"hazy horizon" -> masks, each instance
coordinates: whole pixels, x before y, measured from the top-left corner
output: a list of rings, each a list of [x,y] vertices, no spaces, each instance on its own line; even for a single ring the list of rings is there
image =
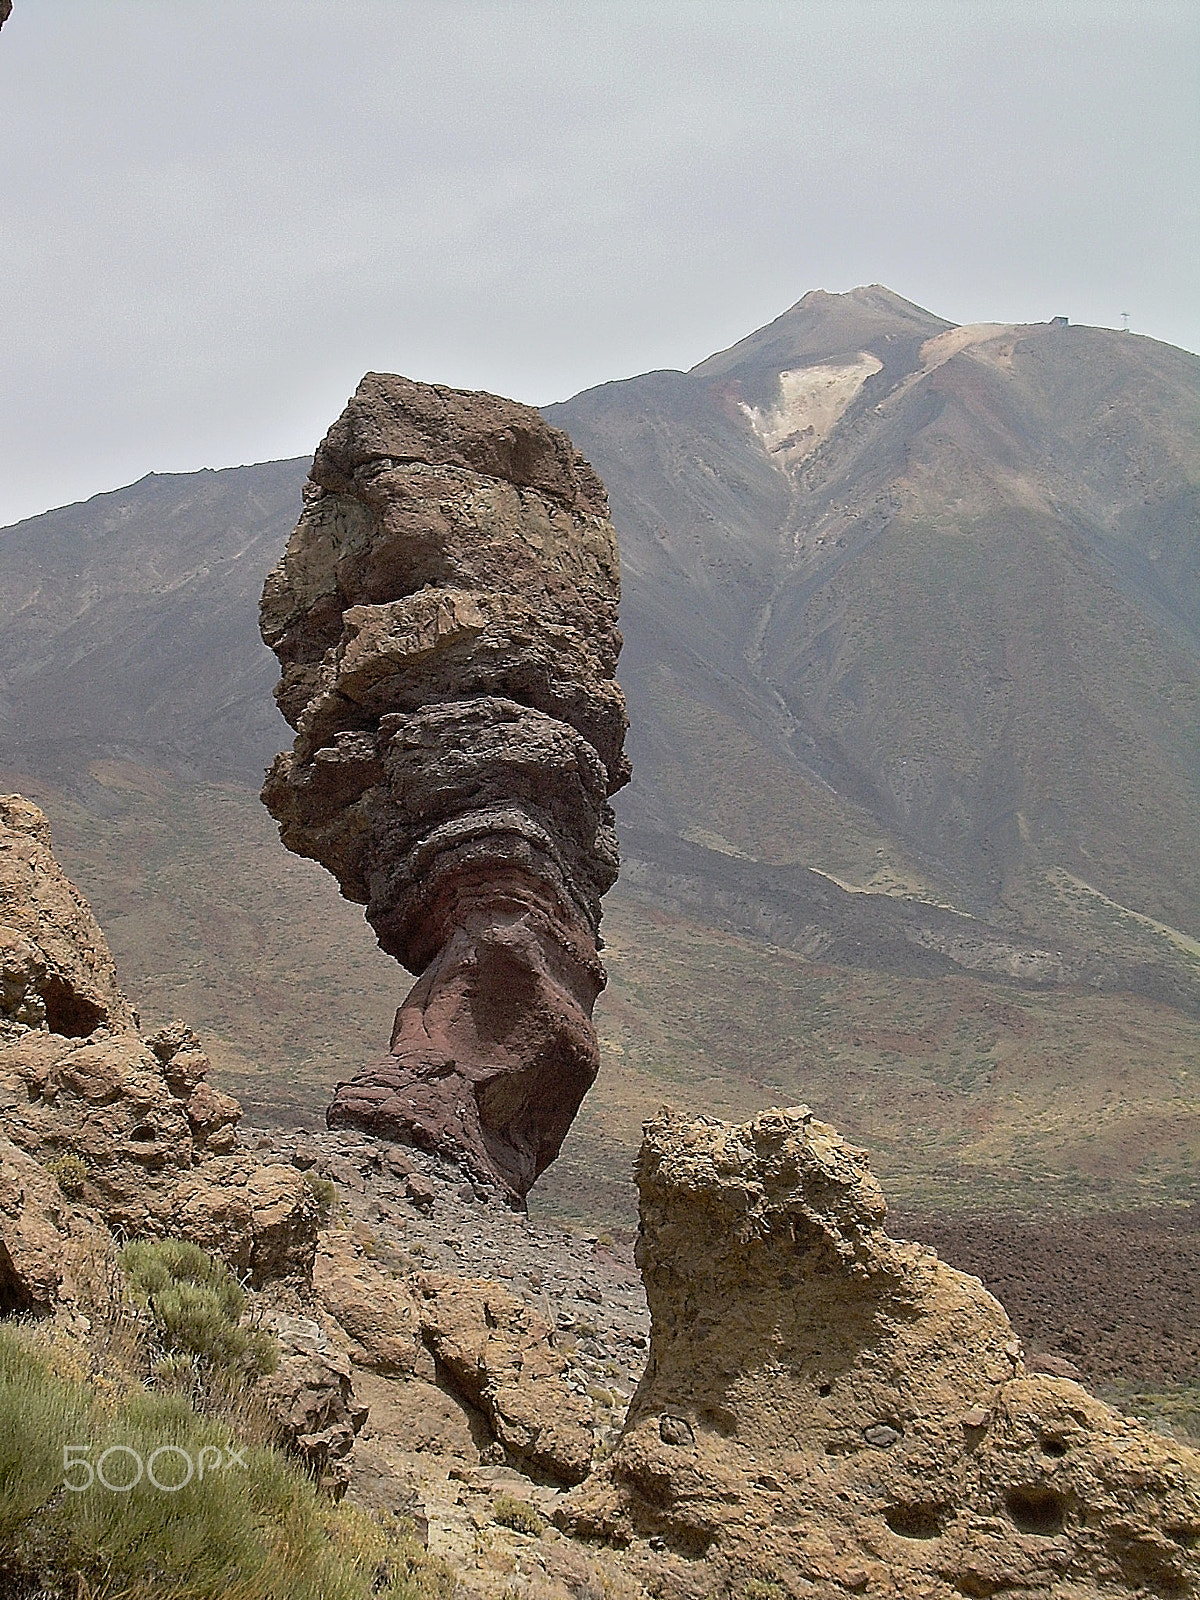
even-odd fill
[[[1200,155],[1192,134],[1200,91],[1200,12],[1179,4],[962,5],[861,0],[634,5],[362,0],[218,0],[202,9],[117,0],[96,9],[78,0],[19,0],[0,38],[0,279],[5,295],[0,431],[0,525],[158,473],[308,455],[365,370],[382,369],[547,404],[598,384],[665,367],[685,369],[767,323],[814,287],[839,292],[874,281],[954,322],[1070,320],[1133,330],[1193,351],[1200,349]]]

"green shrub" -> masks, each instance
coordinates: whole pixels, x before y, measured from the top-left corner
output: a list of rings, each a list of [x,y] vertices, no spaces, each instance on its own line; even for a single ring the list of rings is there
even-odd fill
[[[170,1594],[172,1600],[367,1600],[373,1592],[413,1600],[450,1600],[452,1585],[446,1573],[402,1527],[382,1527],[364,1514],[325,1502],[299,1468],[273,1449],[242,1447],[222,1420],[199,1416],[182,1396],[139,1392],[116,1406],[100,1403],[89,1387],[54,1377],[39,1354],[36,1329],[0,1327],[0,1594],[36,1588],[52,1593],[86,1593],[96,1600],[145,1600]],[[209,1471],[194,1474],[175,1492],[156,1487],[145,1471],[126,1493],[96,1479],[75,1493],[63,1484],[86,1481],[107,1450],[110,1482],[124,1482],[159,1451],[159,1482],[175,1482],[182,1466],[206,1453]],[[64,1445],[77,1466],[64,1471]]]
[[[496,1523],[515,1531],[535,1536],[539,1536],[543,1531],[545,1524],[541,1515],[531,1503],[508,1495],[499,1495],[496,1500],[493,1509],[493,1518]]]
[[[274,1370],[278,1360],[277,1342],[263,1330],[240,1326],[247,1296],[230,1269],[189,1242],[171,1239],[133,1242],[121,1252],[120,1261],[136,1300],[151,1314],[164,1353],[159,1365],[164,1382],[176,1382],[183,1376],[180,1360],[197,1363],[207,1373],[258,1375]]]
[[[46,1170],[56,1179],[63,1194],[72,1199],[77,1199],[82,1195],[89,1173],[87,1165],[77,1153],[68,1151],[46,1163]]]
[[[418,1539],[411,1521],[399,1517],[387,1523],[375,1516],[342,1500],[330,1514],[327,1526],[331,1547],[341,1560],[351,1562],[356,1571],[372,1576],[372,1592],[394,1597],[398,1600],[452,1600],[456,1587],[454,1576],[442,1562],[430,1555]]]
[[[327,1227],[332,1220],[337,1196],[337,1189],[332,1181],[305,1173],[305,1180],[318,1205],[318,1219],[320,1227]]]

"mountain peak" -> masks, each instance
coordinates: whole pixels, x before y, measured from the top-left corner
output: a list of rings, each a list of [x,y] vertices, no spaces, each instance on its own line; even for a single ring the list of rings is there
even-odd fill
[[[702,377],[737,376],[754,386],[788,368],[838,360],[852,360],[867,350],[882,358],[898,345],[916,347],[928,339],[955,326],[876,283],[836,294],[822,289],[812,289],[774,321],[692,369],[693,374]]]

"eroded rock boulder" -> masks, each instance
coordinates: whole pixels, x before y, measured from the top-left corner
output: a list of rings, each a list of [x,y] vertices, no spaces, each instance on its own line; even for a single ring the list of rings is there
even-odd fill
[[[169,1231],[182,1204],[180,1184],[195,1188],[193,1168],[211,1157],[231,1158],[241,1106],[203,1081],[209,1064],[191,1031],[179,1023],[146,1041],[136,1032],[115,1032],[104,1024],[86,1039],[65,1037],[42,1026],[21,1030],[0,1048],[0,1126],[16,1144],[40,1161],[49,1163],[69,1153],[83,1162],[80,1196],[99,1211],[109,1226],[128,1234]],[[219,1181],[215,1164],[204,1181],[210,1188]],[[299,1174],[290,1172],[291,1186],[300,1192]],[[249,1157],[241,1157],[241,1166],[253,1166]]]
[[[320,1211],[310,1186],[292,1166],[263,1163],[236,1147],[240,1104],[207,1082],[209,1061],[195,1032],[178,1021],[145,1038],[117,980],[115,965],[95,917],[53,857],[48,819],[33,803],[13,795],[0,797],[0,1132],[36,1162],[51,1166],[65,1157],[78,1164],[73,1180],[79,1199],[122,1236],[175,1234],[186,1237],[225,1260],[256,1285],[278,1278],[310,1281]]]
[[[111,1241],[96,1216],[67,1197],[53,1175],[0,1133],[0,1318],[12,1315],[45,1315],[53,1312],[60,1303],[75,1298],[72,1263],[89,1250],[105,1255]]]
[[[15,1029],[45,1025],[49,1031],[65,1038],[87,1038],[103,1025],[121,1034],[137,1034],[137,1021],[119,986],[114,962],[88,903],[66,877],[53,854],[49,822],[41,809],[20,795],[0,795],[0,1044]]]
[[[314,1290],[320,1304],[345,1333],[349,1342],[349,1353],[355,1365],[388,1377],[407,1377],[414,1371],[420,1346],[420,1325],[415,1295],[408,1284],[359,1253],[344,1232],[336,1231],[322,1235],[314,1267]]]
[[[299,1172],[283,1163],[262,1163],[244,1152],[208,1159],[185,1174],[160,1195],[151,1196],[155,1206],[145,1231],[160,1232],[192,1240],[205,1250],[223,1259],[255,1288],[277,1279],[289,1279],[305,1290],[311,1282],[319,1223],[319,1205],[310,1186]]]
[[[420,1323],[423,1340],[435,1358],[439,1378],[484,1415],[497,1441],[524,1471],[559,1484],[578,1484],[590,1469],[593,1447],[591,1402],[571,1391],[565,1381],[566,1362],[554,1345],[552,1330],[530,1308],[495,1282],[433,1274],[420,1281]]]
[[[336,1499],[343,1495],[351,1479],[355,1438],[367,1418],[367,1408],[355,1401],[350,1360],[315,1319],[274,1311],[264,1320],[279,1342],[279,1362],[275,1371],[260,1381],[261,1395],[285,1446],[302,1460],[318,1484]]]
[[[743,1127],[665,1115],[648,1126],[638,1165],[641,1212],[639,1255],[652,1317],[651,1357],[614,1455],[569,1500],[562,1522],[577,1534],[631,1543],[659,1566],[654,1592],[736,1591],[754,1580],[793,1595],[876,1592],[899,1595],[1194,1593],[1200,1578],[1200,1454],[1116,1415],[1067,1378],[1028,1373],[1004,1310],[978,1282],[940,1262],[931,1250],[887,1236],[884,1201],[863,1154],[801,1108],[765,1112]]]
[[[339,1087],[328,1114],[331,1125],[350,1125],[452,1155],[519,1201],[556,1153],[599,1064],[591,1008],[606,979],[597,952],[601,897],[617,878],[618,854],[609,797],[628,780],[624,699],[617,684],[619,564],[603,486],[566,438],[531,408],[500,399],[369,373],[315,455],[300,522],[263,592],[261,631],[282,665],[276,699],[297,733],[293,749],[277,758],[262,793],[289,849],[323,862],[348,898],[362,903],[382,947],[421,978],[397,1014],[388,1057]]]

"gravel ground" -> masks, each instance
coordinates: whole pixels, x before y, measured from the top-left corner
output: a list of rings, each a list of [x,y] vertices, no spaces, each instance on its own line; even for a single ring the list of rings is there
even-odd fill
[[[537,1311],[557,1332],[557,1344],[570,1361],[569,1383],[595,1401],[601,1442],[617,1430],[645,1366],[649,1337],[649,1315],[631,1238],[575,1231],[535,1222],[468,1177],[459,1167],[426,1152],[346,1130],[322,1130],[310,1134],[243,1128],[243,1141],[261,1159],[291,1163],[337,1185],[337,1206],[382,1263],[398,1271],[448,1272],[495,1279]]]

